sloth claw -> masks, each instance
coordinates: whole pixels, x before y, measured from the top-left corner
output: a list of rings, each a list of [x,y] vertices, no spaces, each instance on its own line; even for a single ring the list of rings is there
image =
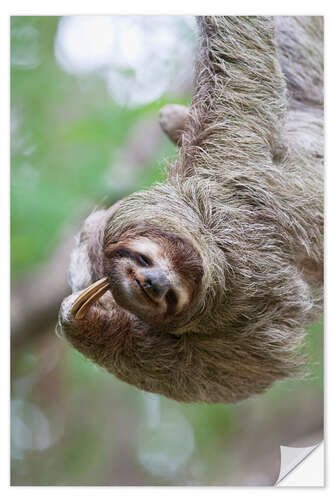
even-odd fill
[[[84,316],[89,305],[97,301],[109,288],[109,283],[107,278],[102,278],[83,290],[74,302],[71,309],[71,312],[75,319],[82,319]]]

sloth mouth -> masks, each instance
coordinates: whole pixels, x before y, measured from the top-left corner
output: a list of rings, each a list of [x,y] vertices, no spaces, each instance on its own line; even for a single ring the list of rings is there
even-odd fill
[[[149,302],[149,304],[153,304],[156,308],[158,305],[149,295],[144,288],[140,282],[137,278],[134,278],[134,280],[137,285],[141,291],[143,296],[145,300]]]

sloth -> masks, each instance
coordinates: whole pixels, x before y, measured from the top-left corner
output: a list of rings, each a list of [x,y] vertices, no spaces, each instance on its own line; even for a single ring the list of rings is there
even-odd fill
[[[265,391],[276,381],[302,375],[308,362],[303,348],[307,326],[320,317],[323,301],[323,22],[321,17],[207,17],[198,17],[199,35],[192,100],[189,108],[172,106],[162,110],[160,119],[163,129],[180,146],[174,164],[169,167],[167,181],[131,195],[107,209],[93,212],[84,223],[70,262],[70,282],[73,293],[62,301],[57,330],[74,348],[124,381],[146,391],[157,393],[181,402],[234,403]]]

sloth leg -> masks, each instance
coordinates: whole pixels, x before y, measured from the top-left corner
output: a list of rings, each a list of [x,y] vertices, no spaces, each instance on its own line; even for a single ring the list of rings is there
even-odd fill
[[[184,130],[186,124],[186,120],[188,115],[188,108],[184,106],[175,104],[169,104],[161,108],[159,115],[159,122],[162,129],[172,142],[179,146],[181,145],[182,134]]]

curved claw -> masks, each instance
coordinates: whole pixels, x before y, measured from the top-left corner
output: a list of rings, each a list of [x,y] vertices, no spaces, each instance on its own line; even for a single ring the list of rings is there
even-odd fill
[[[82,319],[86,312],[87,307],[98,300],[109,288],[109,283],[107,278],[102,278],[83,290],[81,294],[77,298],[73,304],[71,311],[75,319]]]

